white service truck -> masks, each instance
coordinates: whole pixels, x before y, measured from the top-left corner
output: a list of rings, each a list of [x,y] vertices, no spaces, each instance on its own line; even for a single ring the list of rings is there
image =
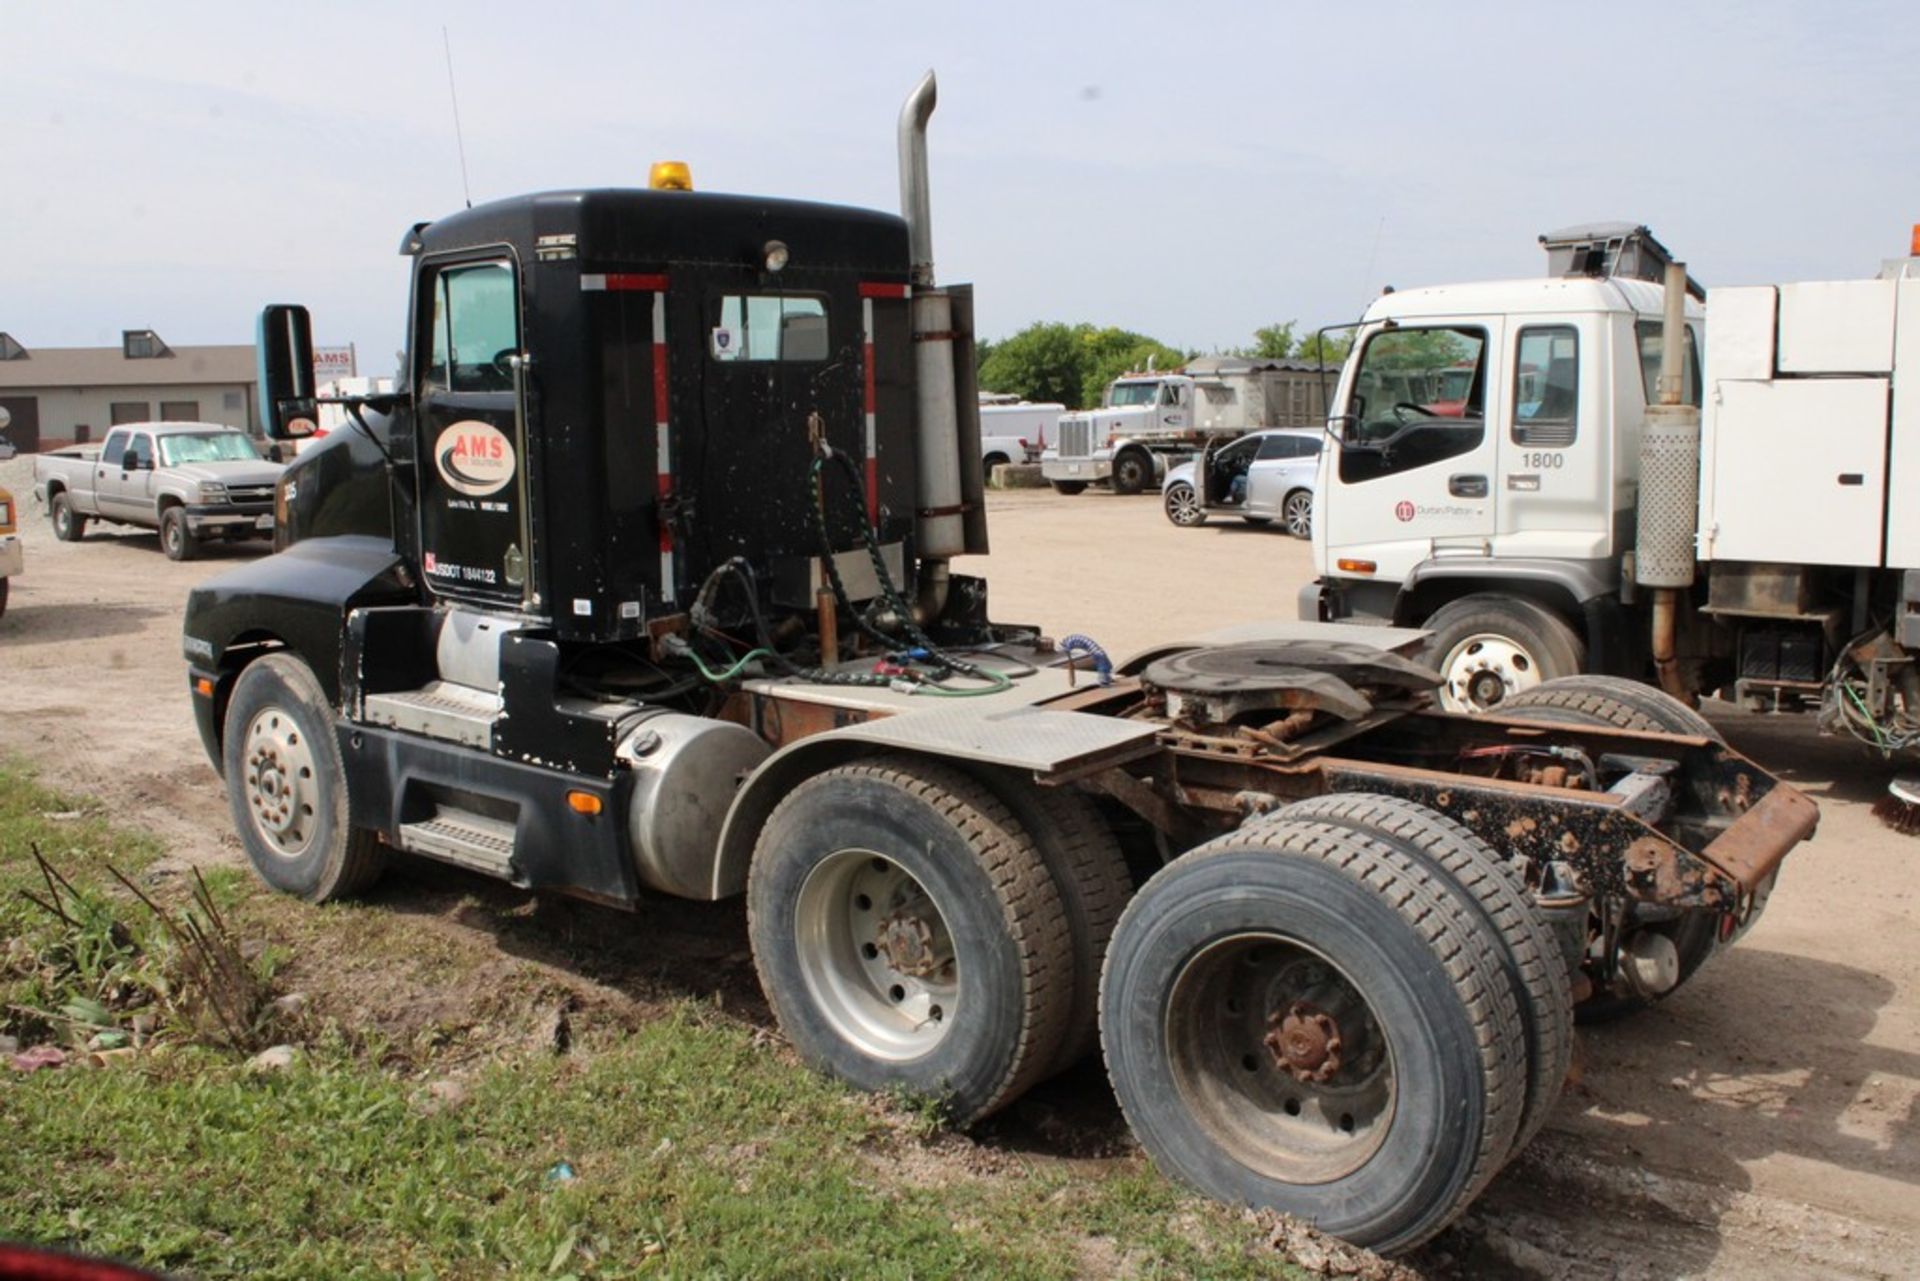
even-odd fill
[[[1382,296],[1367,310],[1336,394],[1314,533],[1317,581],[1301,596],[1302,616],[1414,624],[1432,631],[1428,654],[1445,678],[1441,699],[1450,709],[1485,710],[1549,679],[1582,671],[1651,680],[1686,700],[1717,692],[1761,710],[1807,710],[1888,752],[1920,738],[1920,255],[1886,263],[1877,279],[1700,289],[1642,225],[1599,224],[1546,235],[1549,278],[1407,290]],[[1410,378],[1472,368],[1460,409],[1405,398]]]
[[[1007,464],[1030,464],[1039,460],[1060,417],[1065,411],[1065,405],[1058,402],[1029,402],[1014,396],[995,393],[981,393],[979,411],[982,461],[986,476],[991,477],[995,467]]]
[[[1043,475],[1058,493],[1077,494],[1093,483],[1110,482],[1116,493],[1133,494],[1160,483],[1169,467],[1198,452],[1210,440],[1230,439],[1263,427],[1318,426],[1325,417],[1324,375],[1330,382],[1332,373],[1309,361],[1214,356],[1197,358],[1176,371],[1128,373],[1107,388],[1101,408],[1062,414],[1054,446],[1042,454]]]

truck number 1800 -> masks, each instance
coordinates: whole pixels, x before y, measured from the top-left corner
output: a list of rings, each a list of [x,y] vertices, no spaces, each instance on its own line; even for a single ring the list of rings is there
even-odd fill
[[[1529,452],[1521,454],[1521,465],[1526,468],[1538,470],[1548,470],[1564,468],[1564,454],[1557,452]]]

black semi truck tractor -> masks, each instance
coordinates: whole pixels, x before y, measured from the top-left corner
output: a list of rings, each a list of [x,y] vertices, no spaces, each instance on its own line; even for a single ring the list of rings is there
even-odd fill
[[[198,724],[253,866],[272,887],[317,902],[363,891],[395,856],[428,856],[528,887],[630,906],[650,897],[744,898],[757,969],[784,1034],[808,1061],[860,1087],[935,1095],[968,1124],[1100,1046],[1126,1118],[1163,1170],[1221,1199],[1281,1208],[1366,1245],[1405,1249],[1454,1217],[1544,1122],[1566,1076],[1576,1013],[1623,1014],[1667,995],[1755,918],[1785,854],[1814,830],[1814,805],[1728,748],[1687,709],[1646,688],[1576,677],[1474,719],[1430,711],[1436,674],[1406,659],[1422,634],[1284,622],[1167,644],[1116,665],[1084,641],[991,621],[986,584],[949,566],[986,548],[968,289],[934,283],[926,174],[930,73],[902,108],[902,217],[838,206],[699,192],[671,165],[645,190],[566,190],[497,201],[410,228],[409,346],[395,392],[345,401],[352,423],[299,455],[278,487],[276,554],[206,582],[191,595],[183,637]],[[306,312],[273,306],[262,317],[263,414],[275,439],[309,431],[315,410]]]

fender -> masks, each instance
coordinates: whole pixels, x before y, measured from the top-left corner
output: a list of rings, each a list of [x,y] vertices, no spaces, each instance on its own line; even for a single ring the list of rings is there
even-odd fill
[[[715,859],[711,898],[717,900],[743,892],[757,835],[781,799],[809,777],[876,751],[946,760],[964,767],[984,764],[1030,771],[1037,775],[1115,764],[1153,753],[1158,738],[1155,727],[1098,715],[1024,705],[986,713],[954,708],[907,712],[818,733],[786,746],[763,762],[737,791],[724,822]]]
[[[402,577],[402,563],[389,540],[357,535],[305,540],[282,552],[238,567],[195,586],[188,598],[182,628],[182,646],[203,744],[219,770],[221,718],[232,682],[250,660],[277,644],[295,652],[311,667],[331,702],[338,707],[341,688],[342,621],[352,609],[366,605],[416,603],[418,591]],[[211,694],[200,692],[202,679],[214,683]]]

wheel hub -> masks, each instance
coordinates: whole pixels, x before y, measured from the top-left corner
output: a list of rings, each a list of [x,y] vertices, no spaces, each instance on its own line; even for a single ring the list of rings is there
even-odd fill
[[[881,920],[878,931],[878,945],[889,966],[901,974],[917,978],[931,978],[942,972],[951,962],[950,956],[942,955],[935,945],[935,931],[932,923],[916,911],[901,909]]]
[[[292,857],[304,852],[313,832],[318,793],[312,751],[288,713],[278,708],[263,709],[246,729],[243,789],[256,828],[275,852]]]
[[[1509,638],[1492,634],[1480,634],[1463,639],[1448,655],[1444,663],[1446,701],[1452,710],[1486,710],[1541,682],[1541,676],[1531,654]]]
[[[1269,1019],[1269,1031],[1264,1041],[1278,1066],[1299,1081],[1321,1083],[1331,1081],[1342,1069],[1343,1039],[1338,1025],[1331,1015],[1305,1002],[1295,1002],[1284,1012],[1275,1012]]]
[[[921,1056],[943,1039],[960,1009],[961,987],[953,940],[937,902],[904,867],[873,851],[851,848],[829,855],[808,876],[795,903],[795,932],[803,976],[818,1008],[835,1033],[874,1057],[899,1060]]]

